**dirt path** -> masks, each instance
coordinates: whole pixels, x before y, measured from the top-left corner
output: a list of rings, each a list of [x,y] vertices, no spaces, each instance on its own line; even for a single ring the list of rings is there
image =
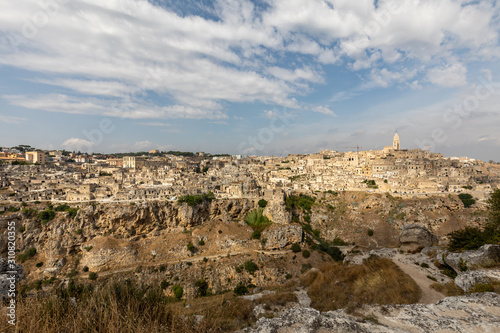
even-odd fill
[[[422,296],[419,303],[429,304],[433,304],[442,299],[446,297],[446,296],[429,287],[434,281],[430,280],[425,272],[415,267],[399,261],[397,255],[393,260],[397,265],[415,281],[422,291]]]

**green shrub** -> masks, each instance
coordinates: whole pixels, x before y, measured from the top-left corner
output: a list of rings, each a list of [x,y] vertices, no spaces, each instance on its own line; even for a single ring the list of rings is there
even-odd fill
[[[374,231],[371,229],[370,228],[367,232],[368,236],[370,236],[370,237],[374,235]]]
[[[333,241],[333,245],[338,246],[344,246],[348,245],[348,243],[344,241],[340,238],[337,236],[336,236]]]
[[[78,235],[81,235],[83,231],[82,229],[78,229],[74,232]]]
[[[303,257],[307,259],[308,258],[310,257],[310,251],[306,249],[302,251],[302,253]]]
[[[260,239],[261,235],[261,232],[258,230],[256,230],[252,232],[251,238],[254,239]]]
[[[55,211],[54,211],[50,209],[46,209],[38,214],[38,218],[41,220],[44,225],[51,220],[55,218],[56,214]]]
[[[183,294],[183,288],[179,285],[174,285],[172,288],[173,294],[174,292],[174,297],[178,300],[180,300],[182,298]]]
[[[311,223],[311,219],[310,215],[307,214],[303,216],[303,220],[307,223]]]
[[[22,209],[22,214],[27,218],[29,218],[37,216],[38,212],[37,210],[33,209],[28,209],[24,208],[26,209]]]
[[[267,206],[268,202],[264,199],[260,199],[258,202],[258,206],[261,208],[265,208]]]
[[[82,272],[88,272],[89,271],[89,267],[88,266],[84,266],[82,270],[84,271]]]
[[[199,240],[201,241],[198,241],[198,245],[201,246],[205,245],[205,242],[203,240]]]
[[[66,204],[62,204],[58,206],[55,209],[55,211],[61,212],[62,211],[66,211],[71,208],[70,207],[70,206]]]
[[[97,277],[97,273],[93,272],[90,272],[88,276],[89,280],[96,280],[98,276]]]
[[[208,285],[208,284],[205,280],[201,279],[200,279],[196,281],[195,286],[197,289],[197,293],[196,291],[197,296],[198,296],[202,297],[207,295]]]
[[[421,266],[423,268],[429,268],[429,265],[426,263],[421,263],[420,267]]]
[[[249,260],[245,262],[244,265],[245,270],[251,274],[252,274],[259,269],[257,265],[251,260]]]
[[[234,289],[234,294],[238,296],[240,296],[244,295],[248,293],[248,288],[244,285],[240,283]]]
[[[87,246],[89,247],[84,247],[84,249],[88,252],[93,249],[93,246]]]
[[[494,287],[490,284],[481,283],[477,283],[471,288],[469,292],[472,293],[479,293],[490,292],[494,292]]]
[[[247,214],[244,220],[246,224],[250,226],[255,232],[255,230],[262,231],[267,227],[273,223],[267,218],[267,217],[263,215],[263,208],[258,207],[260,208],[256,209],[255,209],[247,213]]]
[[[458,195],[459,199],[463,202],[465,208],[467,208],[474,204],[475,204],[476,200],[473,198],[471,194],[465,193],[461,193]]]
[[[314,236],[317,238],[321,237],[320,236],[320,232],[321,233],[319,229],[316,229],[312,231]]]
[[[22,263],[30,259],[35,256],[37,252],[36,248],[29,248],[24,251],[24,253],[18,255],[18,260]]]
[[[287,280],[292,278],[292,275],[288,273],[286,273],[285,278],[286,280],[287,278]]]
[[[295,244],[292,244],[291,248],[292,252],[296,253],[301,251],[301,248],[299,244],[297,243],[293,243]]]
[[[298,196],[294,195],[290,196],[288,196],[285,200],[286,209],[290,211],[293,209],[297,209],[300,208],[306,212],[311,214],[311,209],[316,199],[313,197],[307,195],[301,194]]]
[[[448,246],[448,250],[450,251],[469,250],[473,250],[477,249],[483,245],[486,244],[487,238],[484,232],[478,228],[474,227],[466,227],[463,229],[457,230],[450,233],[448,235],[450,239]]]
[[[190,241],[187,245],[187,250],[191,252],[192,253],[194,253],[196,250],[196,248]]]
[[[465,261],[461,258],[460,259],[458,263],[458,267],[461,272],[464,272],[468,270],[467,262]]]
[[[22,233],[26,230],[25,226],[21,226],[18,230],[21,234]]]
[[[37,269],[38,268],[42,267],[44,263],[42,262],[40,262],[36,264]]]
[[[195,206],[203,203],[204,202],[210,202],[215,199],[215,195],[210,191],[209,193],[198,195],[187,195],[179,197],[178,202],[180,204],[186,203],[190,206],[194,207]]]

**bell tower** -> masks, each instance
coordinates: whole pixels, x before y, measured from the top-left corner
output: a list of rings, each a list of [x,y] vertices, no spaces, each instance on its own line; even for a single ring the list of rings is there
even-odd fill
[[[393,139],[393,149],[396,150],[400,150],[400,141],[398,133],[396,132]]]

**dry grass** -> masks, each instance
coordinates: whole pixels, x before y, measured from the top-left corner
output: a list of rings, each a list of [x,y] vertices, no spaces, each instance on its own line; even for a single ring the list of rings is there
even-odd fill
[[[336,263],[323,265],[319,270],[314,270],[305,274],[301,279],[302,284],[308,287],[308,294],[311,298],[312,302],[311,306],[321,311],[335,310],[341,308],[353,308],[362,304],[409,304],[417,302],[421,297],[422,292],[413,279],[405,273],[390,260],[386,258],[371,257],[361,265],[347,265]]]
[[[446,296],[456,296],[463,295],[464,291],[456,285],[454,281],[450,281],[449,283],[443,284],[437,282],[433,283],[430,287],[441,293]]]
[[[284,306],[288,303],[298,302],[297,296],[293,292],[279,291],[277,292],[272,294],[268,294],[255,301],[256,304],[266,304],[270,306]]]
[[[252,324],[255,319],[252,314],[252,302],[234,298],[231,294],[227,294],[201,298],[189,302],[191,308],[185,308],[183,302],[176,302],[163,296],[161,290],[148,287],[139,287],[115,284],[106,286],[96,291],[88,291],[77,296],[77,303],[76,307],[67,294],[62,294],[39,298],[19,299],[17,305],[17,314],[18,332],[61,333],[70,332],[95,333],[99,332],[114,333],[128,333],[177,332],[184,333],[197,332],[231,332]],[[10,332],[6,316],[0,316],[0,332]]]

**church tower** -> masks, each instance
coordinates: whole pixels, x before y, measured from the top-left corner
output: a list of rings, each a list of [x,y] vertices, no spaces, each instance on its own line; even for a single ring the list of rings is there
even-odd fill
[[[396,132],[393,139],[393,149],[396,150],[400,150],[400,141],[398,133]]]

